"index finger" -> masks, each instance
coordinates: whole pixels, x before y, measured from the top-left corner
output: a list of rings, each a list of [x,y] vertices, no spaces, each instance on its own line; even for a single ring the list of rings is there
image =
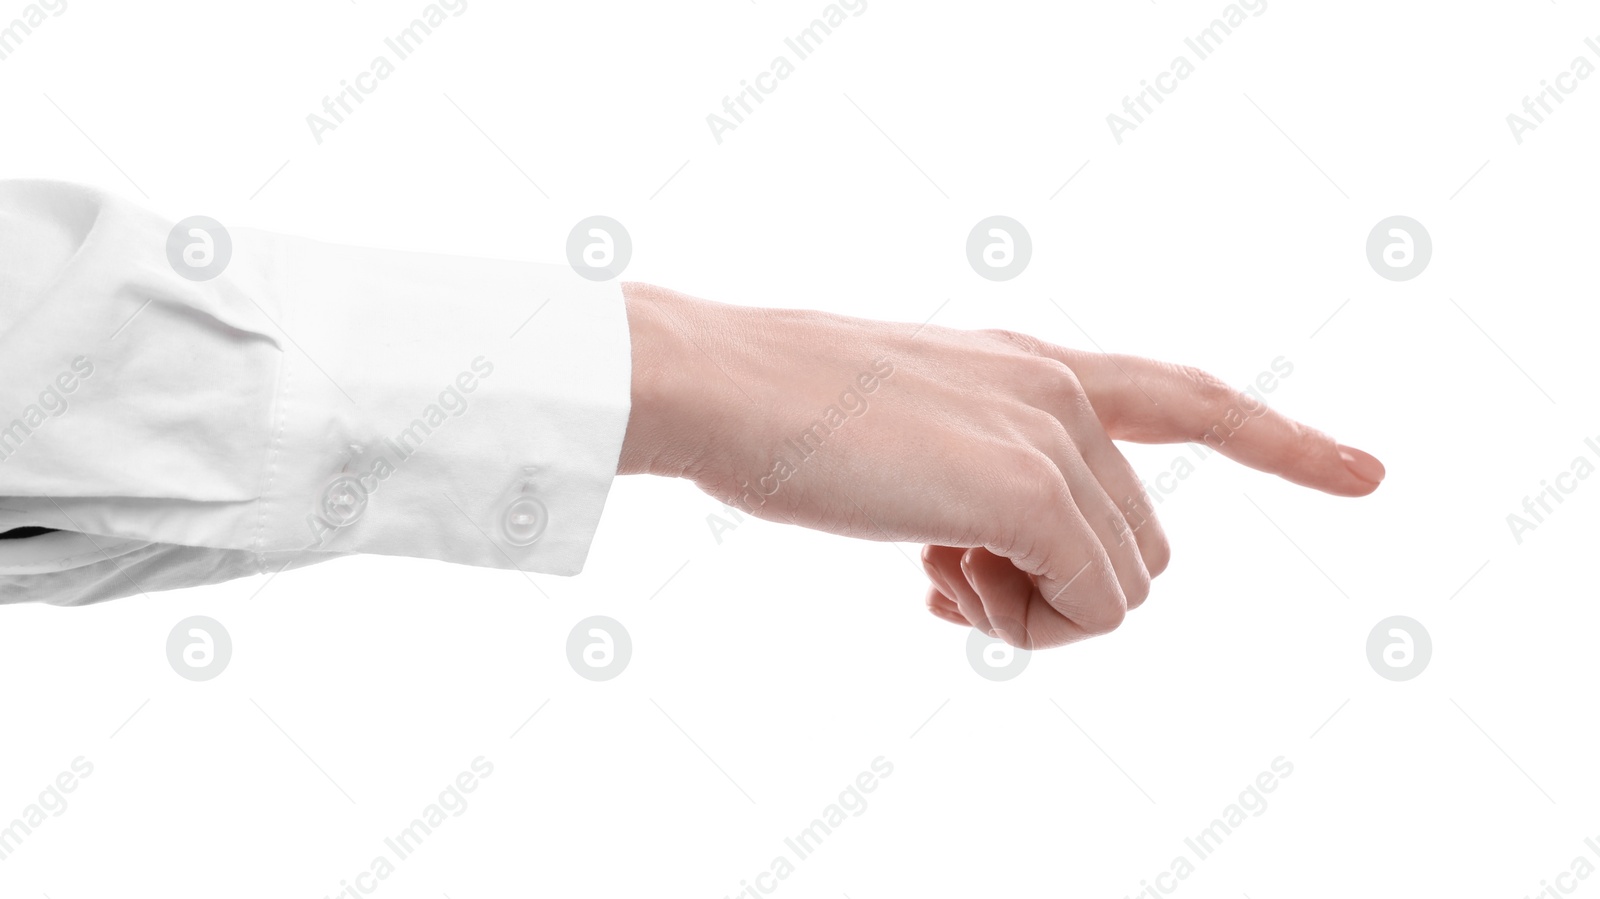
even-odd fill
[[[1364,496],[1374,491],[1386,474],[1383,464],[1371,454],[1339,443],[1329,435],[1270,409],[1259,398],[1235,389],[1210,374],[1195,368],[1132,356],[1092,353],[1045,345],[1045,352],[1074,369],[1103,425],[1112,438],[1143,443],[1201,442],[1239,463],[1327,493],[1344,496]]]

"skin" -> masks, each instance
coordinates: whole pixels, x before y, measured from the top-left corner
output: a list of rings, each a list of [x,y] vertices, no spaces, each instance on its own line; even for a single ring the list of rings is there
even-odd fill
[[[923,543],[930,613],[955,624],[977,627],[1023,649],[1053,647],[1112,631],[1149,596],[1151,583],[1169,564],[1170,546],[1136,475],[1114,442],[1171,443],[1202,441],[1242,464],[1333,495],[1362,497],[1376,489],[1386,471],[1376,458],[1271,410],[1201,370],[1164,362],[1063,348],[1020,333],[881,322],[812,311],[750,308],[713,303],[642,283],[623,284],[632,338],[633,403],[618,472],[688,478],[711,496],[756,516],[856,538]],[[821,418],[823,440],[802,454],[798,437]]]

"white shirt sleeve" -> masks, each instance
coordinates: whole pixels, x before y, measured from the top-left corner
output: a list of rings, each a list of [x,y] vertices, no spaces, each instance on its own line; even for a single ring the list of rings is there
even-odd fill
[[[567,267],[347,247],[187,220],[184,227],[103,192],[59,182],[0,182],[0,531],[40,526],[57,532],[0,542],[0,602],[33,600],[71,605],[271,571],[351,553],[378,553],[563,575],[580,572],[616,470],[630,406],[630,343],[620,287],[582,279]]]

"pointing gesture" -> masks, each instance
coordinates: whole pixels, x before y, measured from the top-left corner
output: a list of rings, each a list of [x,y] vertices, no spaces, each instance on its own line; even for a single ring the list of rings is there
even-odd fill
[[[1113,440],[1153,443],[1204,442],[1237,462],[1331,494],[1356,497],[1374,491],[1385,474],[1377,459],[1271,410],[1201,371],[1161,362],[1061,348],[1011,331],[972,331],[871,321],[816,312],[723,306],[641,284],[624,285],[633,340],[633,406],[618,471],[689,477],[703,490],[752,515],[853,537],[927,543],[922,559],[931,582],[928,609],[941,618],[993,632],[1019,648],[1052,647],[1110,631],[1144,600],[1171,557],[1168,541],[1133,470]]]

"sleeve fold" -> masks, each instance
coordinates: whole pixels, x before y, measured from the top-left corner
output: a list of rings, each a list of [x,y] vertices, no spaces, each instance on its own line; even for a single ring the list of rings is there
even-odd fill
[[[584,280],[565,267],[341,246],[195,219],[173,222],[106,193],[53,182],[0,182],[0,528],[55,527],[61,534],[0,542],[0,601],[36,600],[70,604],[227,579],[353,553],[378,553],[563,575],[580,572],[615,472],[629,412],[631,373],[626,313],[618,285]]]

